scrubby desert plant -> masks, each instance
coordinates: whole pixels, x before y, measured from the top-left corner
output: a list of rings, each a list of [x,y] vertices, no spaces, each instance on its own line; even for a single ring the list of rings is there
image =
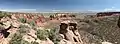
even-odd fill
[[[58,43],[60,40],[59,35],[58,37],[59,32],[58,34],[58,29],[54,28],[49,31],[47,30],[37,30],[37,34],[36,32],[37,37],[41,40],[46,40],[46,38],[48,38],[54,42],[54,44],[58,44]]]
[[[58,37],[59,32],[58,34],[58,29],[54,28],[49,31],[49,36],[50,40],[51,40],[55,43],[53,44],[58,44],[58,43],[60,40],[59,35]]]
[[[23,33],[24,34],[28,32],[29,31],[29,27],[25,25],[20,25],[20,29],[19,31],[18,29],[19,33]]]
[[[21,34],[17,33],[15,33],[12,38],[10,42],[10,44],[21,44],[22,36]]]
[[[22,39],[21,44],[30,44],[28,41],[23,40]]]
[[[19,18],[18,20],[19,22],[26,23],[27,20],[24,18]]]
[[[4,13],[0,12],[0,18],[7,17],[11,18],[10,17],[12,16],[6,13],[7,12]]]
[[[31,42],[31,44],[38,44],[40,43],[33,41],[35,42]]]
[[[30,43],[22,39],[23,35],[24,34],[22,34],[18,32],[14,34],[10,42],[10,44],[28,44]]]
[[[48,30],[39,30],[41,29],[37,30],[37,34],[36,32],[37,37],[41,40],[46,40],[46,37],[47,39],[49,35],[48,34]]]
[[[21,25],[20,27],[20,31],[19,29],[18,32],[14,34],[10,42],[10,44],[30,44],[30,43],[22,39],[23,35],[25,35],[27,33],[28,29],[25,28],[29,28],[27,26],[23,25]]]
[[[35,21],[32,21],[28,23],[32,26],[35,26],[35,24],[36,26]]]
[[[30,28],[28,26],[24,25],[20,25],[19,29],[20,28]]]

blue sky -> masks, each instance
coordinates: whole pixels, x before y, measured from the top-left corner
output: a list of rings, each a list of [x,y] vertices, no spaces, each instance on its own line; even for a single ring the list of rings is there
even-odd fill
[[[104,10],[102,11],[107,10],[119,10],[120,8],[120,0],[0,0],[0,10],[11,11],[16,11],[20,10],[21,11],[46,11],[57,10],[68,11],[72,11],[87,10]]]

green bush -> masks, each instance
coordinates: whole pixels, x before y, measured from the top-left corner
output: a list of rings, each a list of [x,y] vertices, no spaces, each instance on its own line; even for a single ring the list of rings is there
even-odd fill
[[[0,18],[3,18],[4,16],[4,15],[0,13]]]
[[[41,40],[46,40],[46,39],[49,35],[48,36],[48,31],[46,30],[37,30],[37,34],[36,32],[37,37]]]
[[[20,28],[30,28],[28,26],[24,25],[20,25],[19,29]]]
[[[19,18],[18,20],[19,22],[26,23],[27,20],[24,18]]]
[[[20,30],[18,30],[18,32],[14,34],[10,42],[10,44],[30,44],[30,43],[24,40],[22,40],[23,34],[24,36],[27,32],[29,30],[25,28],[29,28],[28,27],[24,25],[20,25]]]
[[[6,17],[10,17],[12,16],[6,13],[0,13],[0,18]]]
[[[31,42],[31,44],[38,44],[40,43],[33,41],[35,42]]]
[[[30,44],[28,41],[23,40],[22,39],[21,44]]]
[[[29,44],[29,42],[22,40],[23,34],[21,34],[18,32],[19,33],[15,33],[10,42],[10,44]]]
[[[25,25],[20,25],[20,29],[19,31],[18,29],[19,33],[23,33],[24,34],[28,32],[29,31],[29,27]]]
[[[45,30],[37,30],[37,34],[36,32],[37,37],[41,40],[46,40],[46,38],[48,38],[54,42],[54,44],[58,44],[58,43],[60,40],[59,36],[57,35],[59,35],[58,31],[59,30],[55,28],[53,29],[49,30],[51,31]]]
[[[10,40],[10,44],[40,44],[36,42],[35,41],[30,43],[22,39],[23,34],[20,34],[19,32],[17,33],[13,36],[11,42]]]
[[[58,37],[59,32],[58,34],[58,29],[54,29],[56,28],[52,29],[49,31],[49,36],[50,40],[51,40],[55,43],[53,44],[58,44],[58,43],[60,40],[59,35]]]
[[[35,26],[35,24],[36,26],[35,21],[32,21],[28,23],[32,26]]]

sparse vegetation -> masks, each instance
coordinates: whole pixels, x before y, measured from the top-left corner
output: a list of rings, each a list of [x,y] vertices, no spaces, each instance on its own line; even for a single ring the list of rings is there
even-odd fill
[[[13,36],[11,42],[10,40],[10,44],[21,44],[22,36],[20,33],[15,33]]]
[[[0,18],[7,17],[11,18],[10,17],[12,16],[10,15],[5,12],[3,13],[4,12],[0,12]]]
[[[31,44],[38,44],[40,43],[33,41],[35,42],[31,42]]]
[[[51,31],[45,30],[38,30],[36,34],[39,39],[42,40],[46,40],[46,38],[48,38],[54,42],[54,44],[59,44],[57,43],[61,40],[60,39],[58,35],[58,31],[57,33],[58,30],[54,28],[54,29],[49,30]]]
[[[35,26],[35,24],[36,26],[35,21],[32,21],[28,23],[32,26]]]
[[[6,37],[9,38],[13,38],[9,41],[10,43],[11,44],[40,44],[37,42],[40,42],[35,40],[41,39],[39,40],[42,41],[44,43],[43,41],[47,40],[48,37],[54,44],[58,44],[60,41],[62,37],[60,39],[59,34],[59,27],[55,27],[57,26],[62,22],[60,21],[65,21],[59,17],[57,17],[61,20],[49,20],[51,17],[51,19],[53,18],[57,18],[54,16],[58,15],[51,14],[49,18],[47,18],[45,17],[45,20],[47,19],[48,20],[47,24],[46,21],[45,22],[44,24],[40,24],[38,22],[36,26],[35,20],[38,21],[40,21],[41,17],[43,15],[39,16],[40,15],[33,17],[32,16],[34,15],[22,15],[26,17],[25,18],[21,18],[17,19],[20,23],[21,24],[18,29],[18,27],[13,27],[12,25],[15,25],[13,24],[11,22],[13,21],[10,21],[11,25],[12,24],[9,31],[10,31],[10,37]],[[98,18],[95,17],[90,15],[91,16],[85,16],[84,18],[76,19],[76,18],[80,16],[76,16],[76,14],[74,15],[70,15],[71,18],[72,16],[72,20],[69,21],[77,21],[78,25],[77,23],[77,29],[78,29],[81,36],[83,42],[86,42],[86,44],[87,44],[87,42],[90,44],[94,43],[95,44],[101,43],[103,41],[108,41],[113,43],[114,44],[114,42],[119,42],[120,42],[120,33],[119,35],[120,30],[118,26],[117,28],[117,22],[120,22],[116,20],[118,20],[118,17],[114,17]],[[0,18],[3,18],[3,21],[5,18],[5,20],[8,19],[7,17],[11,17],[11,15],[10,15],[5,12],[5,13],[0,11]],[[31,37],[27,39],[31,39],[33,40],[32,42],[28,42],[22,39],[24,38],[21,38],[25,35],[28,35],[24,37],[29,37],[27,36]],[[38,24],[40,25],[44,25],[43,27],[46,29],[38,29],[38,28],[42,28],[38,26],[37,28],[37,26]],[[3,24],[3,22],[1,22],[0,21],[0,25],[4,27]],[[11,32],[11,31],[16,32],[15,34]],[[65,36],[66,36],[68,35],[63,35],[65,38],[67,40]],[[63,15],[63,17],[66,17],[66,15]],[[12,16],[13,18],[17,16]],[[10,20],[16,20],[14,19],[10,19]],[[39,20],[37,17],[40,17]],[[51,30],[47,30],[47,28],[49,29]],[[42,18],[43,21],[44,19],[44,18]],[[4,21],[4,22],[5,24],[6,22]],[[118,24],[119,26],[120,24],[120,23]],[[36,37],[37,34],[37,39]],[[9,22],[9,20],[7,21]],[[17,33],[16,31],[17,29]],[[35,36],[34,34],[35,32]],[[66,40],[65,42],[67,42]],[[119,44],[120,44],[120,43],[117,43]],[[119,19],[120,21],[120,18]],[[17,26],[17,23],[16,25]],[[27,25],[24,25],[25,24]]]
[[[56,28],[52,29],[51,29],[49,33],[49,36],[50,40],[51,40],[55,43],[53,44],[58,44],[58,43],[60,40],[59,35],[58,37],[59,32],[58,34],[58,29],[54,29]]]
[[[21,25],[20,27],[20,31],[19,29],[18,32],[14,34],[11,41],[10,40],[10,44],[30,44],[30,43],[22,39],[23,35],[25,35],[27,33],[28,29],[25,28],[29,28],[27,26],[23,25]]]
[[[113,43],[115,42],[120,42],[120,34],[116,34],[120,32],[120,30],[118,26],[117,27],[117,23],[118,17],[114,16],[113,17],[109,17],[100,19],[95,19],[97,20],[92,19],[88,22],[85,22],[91,26],[86,30],[85,31],[93,35],[97,36],[104,41],[114,42]],[[97,23],[97,25],[93,25],[96,24]],[[118,43],[118,44],[119,44],[120,43]]]
[[[28,33],[29,29],[29,27],[25,25],[20,25],[20,29],[19,32],[23,34]]]
[[[45,39],[49,37],[48,32],[48,30],[39,30],[41,29],[37,30],[37,34],[36,32],[37,37],[41,40],[47,40]]]
[[[26,23],[27,20],[24,18],[19,18],[18,21],[22,23]]]
[[[10,42],[10,44],[28,44],[30,43],[22,39],[23,35],[23,33],[22,35],[19,31],[18,33],[15,33]]]

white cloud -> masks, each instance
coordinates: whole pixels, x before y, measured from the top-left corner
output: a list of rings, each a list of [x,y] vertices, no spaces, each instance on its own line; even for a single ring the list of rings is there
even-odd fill
[[[102,11],[120,11],[120,9],[117,8],[113,6],[114,7],[108,8],[106,8]]]
[[[120,11],[120,9],[115,9],[111,8],[107,8],[103,10],[106,11]]]
[[[51,10],[54,11],[61,11],[59,10]]]
[[[112,8],[106,8],[102,10],[72,10],[68,11],[58,10],[50,10],[47,12],[98,12],[111,11],[120,11],[120,9],[116,9],[115,7],[110,7]],[[45,12],[43,11],[38,11],[35,9],[0,9],[0,11],[4,11],[13,12]]]
[[[105,8],[104,11],[110,11],[115,9]]]
[[[0,9],[0,11],[4,11],[13,12],[37,12],[36,9]]]
[[[111,7],[114,8],[116,7]]]
[[[87,10],[89,11],[100,12],[112,11],[120,11],[120,9],[117,8],[113,6],[114,7],[108,8],[107,8],[100,10]]]

